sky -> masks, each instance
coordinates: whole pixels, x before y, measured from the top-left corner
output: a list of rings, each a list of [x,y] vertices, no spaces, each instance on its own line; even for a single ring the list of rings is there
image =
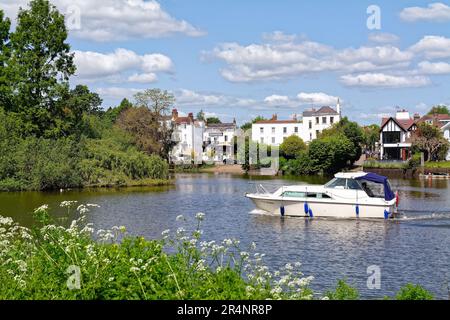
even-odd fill
[[[307,109],[327,105],[335,106],[339,97],[344,115],[361,124],[380,123],[383,116],[392,115],[399,108],[424,114],[435,104],[450,104],[450,2],[358,0],[335,1],[253,0],[97,0],[51,0],[65,16],[70,35],[68,40],[75,53],[77,72],[71,79],[71,85],[86,84],[103,98],[103,108],[118,105],[124,97],[132,100],[135,93],[151,87],[171,91],[177,99],[176,106],[181,114],[203,110],[207,116],[217,116],[225,122],[235,119],[240,125],[259,115],[269,117],[274,114],[286,119]],[[20,6],[27,7],[27,0],[1,0],[0,7],[8,16],[14,19]]]

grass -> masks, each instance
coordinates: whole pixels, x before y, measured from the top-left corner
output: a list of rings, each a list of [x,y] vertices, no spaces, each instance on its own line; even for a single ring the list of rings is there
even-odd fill
[[[93,204],[79,204],[74,200],[60,203],[69,213],[75,209],[79,217],[68,227],[54,224],[50,216],[48,206],[42,206],[34,211],[36,226],[30,229],[19,226],[10,218],[0,217],[0,299],[9,300],[55,300],[165,300],[186,299],[233,300],[296,299],[304,300],[317,299],[359,299],[359,292],[341,280],[335,289],[323,295],[313,292],[309,287],[313,277],[302,275],[300,263],[288,263],[279,270],[272,271],[263,263],[264,255],[257,252],[255,243],[243,250],[237,239],[226,239],[220,242],[202,240],[201,225],[205,214],[199,213],[195,216],[196,228],[189,233],[182,227],[188,219],[180,215],[177,219],[181,226],[175,231],[165,230],[159,240],[149,240],[128,235],[124,226],[114,227],[109,230],[95,230],[92,224],[86,222],[88,213],[97,206]],[[395,297],[405,299],[429,299],[433,296],[420,286],[408,285]]]
[[[440,161],[438,162],[426,162],[425,164],[425,168],[441,168],[450,169],[450,161]]]
[[[403,169],[407,168],[407,164],[402,162],[382,162],[374,160],[368,160],[364,162],[363,167],[366,168],[371,168],[390,169]]]

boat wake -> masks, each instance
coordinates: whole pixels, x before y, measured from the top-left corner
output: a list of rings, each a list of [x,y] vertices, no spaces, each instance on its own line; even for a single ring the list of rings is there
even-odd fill
[[[258,215],[274,216],[275,215],[267,211],[260,209],[255,209],[251,211],[250,210],[249,214]]]
[[[432,212],[428,211],[406,210],[402,210],[400,216],[395,218],[397,219],[396,220],[404,221],[429,220],[450,220],[450,211],[446,210],[447,211],[438,211]]]

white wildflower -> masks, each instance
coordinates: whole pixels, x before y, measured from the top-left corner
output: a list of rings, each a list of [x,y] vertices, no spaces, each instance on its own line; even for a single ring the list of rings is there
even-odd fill
[[[196,217],[196,219],[200,221],[204,220],[205,214],[200,212],[198,213],[197,213],[195,217]]]

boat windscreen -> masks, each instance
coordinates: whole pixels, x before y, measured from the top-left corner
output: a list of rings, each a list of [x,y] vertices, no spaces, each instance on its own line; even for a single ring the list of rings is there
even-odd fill
[[[387,177],[386,177],[372,173],[368,173],[365,175],[360,177],[354,178],[358,180],[363,180],[373,182],[378,184],[382,184],[384,188],[384,198],[387,202],[395,198],[395,195],[391,188],[388,180]]]

